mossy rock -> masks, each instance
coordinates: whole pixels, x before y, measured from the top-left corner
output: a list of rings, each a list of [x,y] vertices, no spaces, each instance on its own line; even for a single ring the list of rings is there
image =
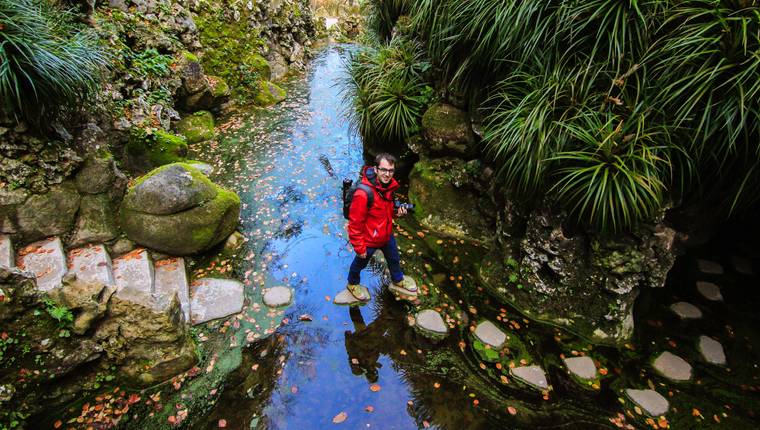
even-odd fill
[[[256,105],[261,106],[270,106],[285,100],[286,96],[285,90],[271,82],[261,80],[258,85],[258,91],[254,99]]]
[[[188,144],[196,143],[212,139],[215,137],[214,126],[214,117],[209,111],[199,111],[186,117],[179,121],[175,126],[176,131],[187,139]]]
[[[185,137],[172,134],[163,130],[157,130],[149,132],[144,129],[133,129],[130,134],[130,139],[125,148],[127,157],[129,158],[129,164],[140,170],[146,170],[171,163],[184,161],[188,151],[188,145]]]
[[[422,122],[423,134],[427,143],[427,149],[433,153],[463,156],[468,155],[473,155],[475,138],[471,126],[469,118],[466,112],[451,105],[443,103],[438,103],[431,106],[423,115]]]
[[[129,239],[155,250],[174,255],[189,255],[205,251],[227,238],[234,230],[238,223],[240,208],[240,199],[236,194],[212,183],[196,169],[185,163],[177,163],[158,169],[142,178],[130,189],[120,212],[120,219],[122,227]],[[172,213],[157,214],[144,211],[158,212],[149,208],[143,208],[134,203],[146,200],[134,197],[149,180],[154,181],[164,175],[168,176],[175,175],[188,180],[185,188],[201,191],[186,193],[182,190],[173,190],[177,187],[164,187],[167,201],[176,201],[176,211]],[[152,187],[151,192],[158,195],[162,192],[162,187]],[[191,201],[192,206],[181,204],[183,199]],[[180,199],[175,198],[177,193],[184,197]],[[210,186],[213,192],[208,192]]]
[[[227,82],[222,78],[217,76],[207,75],[207,80],[211,89],[212,95],[216,101],[220,102],[231,94],[231,90]]]
[[[247,66],[247,71],[252,72],[258,74],[259,78],[263,80],[271,80],[271,68],[269,62],[261,55],[257,53],[249,54],[243,61],[243,65]]]

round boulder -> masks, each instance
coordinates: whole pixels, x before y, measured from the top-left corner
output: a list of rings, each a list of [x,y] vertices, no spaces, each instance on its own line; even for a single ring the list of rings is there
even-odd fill
[[[213,183],[196,169],[186,163],[174,163],[156,169],[139,179],[135,185],[131,187],[122,205],[120,216],[122,227],[129,239],[147,247],[172,255],[187,255],[205,251],[228,237],[237,226],[240,209],[240,201],[237,195]]]

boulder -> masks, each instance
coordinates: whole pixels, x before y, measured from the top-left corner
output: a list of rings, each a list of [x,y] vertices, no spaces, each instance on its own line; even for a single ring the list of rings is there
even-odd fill
[[[76,214],[79,208],[81,199],[74,184],[69,180],[61,184],[50,187],[47,193],[31,195],[16,211],[16,221],[21,242],[26,243],[52,236],[67,234],[74,225]]]
[[[409,199],[416,205],[414,215],[424,227],[454,237],[487,243],[493,235],[488,220],[488,215],[493,206],[490,200],[486,198],[473,186],[467,163],[460,159],[450,157],[419,161],[415,164],[409,178]]]
[[[115,217],[110,198],[105,194],[97,194],[95,195],[83,195],[81,202],[77,222],[74,233],[69,241],[69,246],[75,247],[90,243],[100,243],[112,240],[118,236],[118,230],[114,223]]]
[[[285,100],[286,96],[285,90],[270,81],[261,80],[258,85],[258,90],[254,98],[254,101],[256,105],[264,107],[273,105]]]
[[[171,255],[188,255],[204,251],[227,238],[237,226],[240,209],[240,200],[237,195],[214,184],[193,167],[183,163],[177,163],[154,170],[140,179],[129,191],[122,206],[120,216],[122,228],[131,240],[148,247]]]
[[[448,155],[465,156],[474,155],[474,149],[475,137],[472,130],[469,118],[466,112],[451,105],[443,103],[435,103],[425,112],[422,118],[422,125],[423,135],[427,144],[424,148],[425,152],[441,155]]]
[[[192,144],[212,139],[215,137],[214,126],[214,117],[209,111],[198,111],[191,115],[187,116],[178,122],[175,126],[177,133],[183,136],[187,139],[188,144]]]
[[[137,170],[144,171],[167,164],[184,161],[188,151],[188,146],[185,137],[172,134],[163,130],[147,131],[143,129],[133,129],[130,135],[129,141],[125,147],[125,152],[127,156],[129,165]]]

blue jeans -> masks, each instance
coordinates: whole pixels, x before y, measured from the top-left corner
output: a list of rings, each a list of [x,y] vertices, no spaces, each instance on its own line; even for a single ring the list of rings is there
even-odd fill
[[[368,247],[366,253],[366,258],[361,258],[356,254],[349,270],[348,279],[349,284],[360,284],[360,273],[368,264],[372,256],[377,249],[381,250],[387,262],[391,275],[391,280],[395,283],[399,282],[405,278],[400,266],[400,256],[394,235],[391,235],[389,241],[383,246],[379,248],[372,248]]]

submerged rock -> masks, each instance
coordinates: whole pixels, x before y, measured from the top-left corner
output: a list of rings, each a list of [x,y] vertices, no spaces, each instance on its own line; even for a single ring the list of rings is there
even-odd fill
[[[655,391],[648,389],[644,390],[630,389],[626,389],[625,394],[644,411],[649,415],[653,417],[662,416],[668,412],[669,406],[667,399]]]
[[[699,339],[698,348],[702,356],[708,363],[720,365],[726,365],[726,356],[722,344],[716,340],[710,337],[702,335]]]
[[[667,378],[676,381],[687,381],[691,379],[692,373],[692,367],[685,360],[678,356],[667,351],[665,351],[656,358],[653,363],[653,367],[661,374]]]
[[[534,365],[530,366],[523,366],[510,369],[510,373],[518,380],[540,390],[545,390],[549,388],[548,382],[544,371],[541,367]]]
[[[697,281],[696,286],[698,291],[702,296],[708,300],[713,301],[723,301],[723,297],[719,286],[713,283],[704,281]]]
[[[418,328],[421,334],[432,339],[439,339],[446,336],[448,333],[448,329],[441,315],[437,311],[430,309],[421,310],[416,316],[415,321],[415,327]]]
[[[493,349],[498,350],[503,346],[507,338],[505,333],[503,332],[490,321],[484,321],[477,325],[474,334],[479,340]]]
[[[282,286],[278,286],[267,289],[265,289],[263,295],[263,300],[266,305],[273,308],[287,306],[292,302],[293,298],[293,292],[290,288]]]
[[[583,356],[577,357],[564,358],[563,360],[569,371],[578,378],[589,380],[595,379],[597,375],[597,370],[593,360],[587,356]]]

